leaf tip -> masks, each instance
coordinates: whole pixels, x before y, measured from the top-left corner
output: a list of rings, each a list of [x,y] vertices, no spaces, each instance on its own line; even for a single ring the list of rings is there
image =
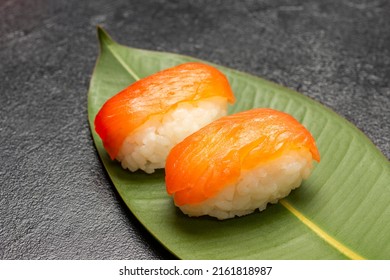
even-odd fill
[[[97,28],[97,33],[98,39],[100,43],[101,46],[105,44],[110,44],[114,43],[114,41],[109,35],[102,27],[98,25]]]

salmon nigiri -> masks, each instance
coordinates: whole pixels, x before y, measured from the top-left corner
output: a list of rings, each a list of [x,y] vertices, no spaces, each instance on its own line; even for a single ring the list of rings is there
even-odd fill
[[[166,186],[168,194],[173,196],[175,205],[179,207],[185,213],[191,216],[197,216],[208,215],[223,219],[249,214],[257,209],[264,210],[268,203],[275,203],[280,199],[288,195],[292,189],[299,187],[302,181],[310,175],[313,160],[320,161],[320,157],[314,139],[307,129],[291,116],[285,113],[271,109],[254,109],[247,111],[223,117],[213,122],[186,138],[172,149],[168,156],[166,164]]]
[[[202,63],[191,62],[179,65],[162,71],[137,81],[107,101],[99,111],[94,122],[96,131],[102,140],[105,148],[111,158],[119,160],[123,167],[133,171],[141,169],[148,173],[152,173],[155,169],[164,167],[166,158],[171,148],[192,133],[214,120],[226,115],[228,102],[233,103],[235,99],[227,79],[220,71],[213,67]]]

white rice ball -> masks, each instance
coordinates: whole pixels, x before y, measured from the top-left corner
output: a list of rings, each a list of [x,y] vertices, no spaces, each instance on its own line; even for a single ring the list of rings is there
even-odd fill
[[[249,170],[243,170],[238,180],[233,184],[227,186],[215,196],[197,204],[188,204],[178,207],[186,214],[190,216],[198,216],[207,215],[221,219],[226,219],[249,214],[253,212],[257,209],[261,211],[265,209],[268,203],[277,203],[279,199],[285,197],[294,189],[298,188],[301,184],[302,180],[309,177],[312,167],[312,156],[310,152],[305,149],[300,151],[289,151],[277,158],[266,163],[260,164],[256,168]]]
[[[182,102],[165,114],[152,116],[141,126],[124,140],[116,158],[121,164],[123,168],[133,171],[140,169],[148,173],[153,173],[155,169],[164,168],[167,156],[172,148],[186,137],[215,120],[227,114],[227,100],[223,97],[213,97],[194,102]]]

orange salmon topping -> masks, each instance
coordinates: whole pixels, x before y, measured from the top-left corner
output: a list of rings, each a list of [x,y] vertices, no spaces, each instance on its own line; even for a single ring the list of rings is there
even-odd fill
[[[310,151],[314,160],[320,162],[320,156],[313,137],[307,129],[291,116],[285,113],[271,109],[254,109],[224,117],[215,121],[186,138],[172,149],[167,159],[166,166],[166,187],[169,194],[174,196],[175,204],[179,206],[198,203],[214,196],[226,186],[237,181],[240,176],[242,170],[248,170],[254,168],[258,165],[278,157],[287,151],[304,149]]]
[[[154,115],[164,114],[181,102],[195,102],[206,98],[218,96],[225,97],[231,103],[236,101],[227,79],[220,71],[213,67],[202,63],[197,63],[196,62],[183,64],[164,70],[135,82],[108,100],[99,111],[94,122],[96,131],[102,140],[105,148],[113,160],[116,157],[125,138]]]

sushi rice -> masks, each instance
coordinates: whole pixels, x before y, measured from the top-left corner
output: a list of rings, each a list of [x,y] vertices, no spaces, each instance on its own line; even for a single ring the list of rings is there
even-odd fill
[[[149,174],[160,168],[164,168],[167,155],[171,149],[189,135],[215,120],[227,114],[227,99],[223,97],[218,96],[205,99],[195,102],[184,102],[180,103],[173,109],[162,115],[161,114],[153,116],[135,131],[125,139],[118,153],[116,159],[121,162],[122,167],[131,171],[142,170]]]
[[[208,215],[217,218],[221,220],[249,214],[257,210],[261,211],[265,209],[268,203],[277,203],[279,199],[287,196],[294,189],[298,188],[301,184],[302,180],[309,177],[312,167],[312,157],[309,151],[305,150],[299,151],[288,151],[278,158],[264,164],[261,164],[255,168],[250,170],[243,170],[240,176],[236,182],[227,186],[215,196],[196,204],[186,204],[178,207],[186,214],[190,216],[199,216]]]

